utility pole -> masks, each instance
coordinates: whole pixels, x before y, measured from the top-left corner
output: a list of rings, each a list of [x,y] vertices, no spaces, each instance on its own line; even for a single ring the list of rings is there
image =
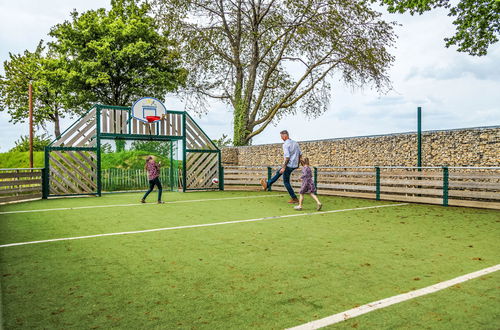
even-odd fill
[[[30,81],[29,86],[29,150],[30,164],[30,168],[34,168],[33,159],[33,100],[32,85]]]
[[[418,171],[421,171],[422,163],[422,122],[421,124],[422,116],[422,111],[421,107],[417,107],[417,126],[418,124],[417,131],[417,146],[418,150],[417,157],[417,163]]]

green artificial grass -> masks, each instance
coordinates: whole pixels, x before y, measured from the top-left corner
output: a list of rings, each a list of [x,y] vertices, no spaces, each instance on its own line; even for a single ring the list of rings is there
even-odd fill
[[[284,328],[301,324],[371,302],[430,285],[491,266],[499,263],[500,211],[411,204],[400,206],[203,227],[0,248],[0,263],[4,324],[5,328],[203,328],[207,329]],[[250,219],[299,213],[286,203],[288,198],[281,193],[217,192],[193,193],[166,193],[164,201],[176,201],[270,195],[275,197],[155,205],[157,204],[16,214],[0,214],[0,244],[56,238]],[[457,327],[461,319],[471,329],[498,325],[498,307],[498,273],[459,285],[468,291],[449,289],[358,317],[331,327],[347,327],[365,325],[370,328],[398,327],[405,326],[436,328]],[[125,204],[137,203],[142,194],[111,194],[98,198],[57,199],[1,206],[0,211]],[[368,200],[320,196],[326,210],[393,204]],[[455,300],[473,304],[465,318],[463,305],[452,306]],[[303,213],[314,212],[314,203],[307,197]],[[154,191],[148,198],[152,202],[157,198]],[[427,311],[439,314],[436,318]]]
[[[500,322],[499,306],[500,302],[500,293],[498,285],[500,281],[500,271],[455,285],[447,289],[372,312],[329,327],[329,329],[350,329],[354,328],[369,329],[373,328],[416,329],[438,328],[443,329],[497,329]]]

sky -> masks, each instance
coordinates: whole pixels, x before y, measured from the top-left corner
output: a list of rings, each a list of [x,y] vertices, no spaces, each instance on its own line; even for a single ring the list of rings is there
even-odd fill
[[[459,52],[453,47],[445,48],[443,39],[454,35],[454,25],[444,9],[438,9],[418,16],[383,13],[384,20],[399,22],[395,30],[398,37],[395,48],[390,51],[396,59],[389,73],[394,89],[385,94],[380,94],[368,86],[362,89],[354,89],[345,85],[334,76],[331,80],[332,89],[329,110],[318,118],[311,119],[299,114],[283,119],[275,126],[270,126],[262,133],[253,139],[252,144],[280,143],[279,131],[287,128],[292,138],[299,141],[407,132],[416,130],[416,117],[417,107],[422,107],[423,130],[448,129],[500,125],[500,43],[491,46],[487,56],[475,57]],[[9,53],[21,53],[27,49],[33,52],[40,39],[48,40],[48,33],[51,27],[68,19],[71,11],[75,8],[78,12],[103,7],[109,8],[109,0],[0,0],[0,59],[2,63],[9,58]],[[217,102],[210,102],[209,113],[201,116],[193,114],[197,121],[208,135],[215,140],[225,134],[232,138],[232,114],[229,107]],[[0,112],[0,152],[5,152],[14,146],[19,137],[28,134],[28,123],[15,124],[9,123],[10,116],[5,112]],[[180,99],[168,96],[164,103],[168,109],[184,110],[184,104]],[[64,118],[61,123],[62,130],[70,126],[73,120]],[[54,126],[48,125],[48,131],[52,134]],[[1,64],[0,75],[4,72]]]

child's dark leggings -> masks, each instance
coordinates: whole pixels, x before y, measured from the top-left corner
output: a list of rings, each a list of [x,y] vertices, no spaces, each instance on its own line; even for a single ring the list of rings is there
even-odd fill
[[[155,179],[151,180],[149,180],[149,185],[150,183],[149,189],[145,194],[143,197],[144,201],[150,193],[151,193],[154,188],[155,184],[157,186],[158,190],[158,201],[161,201],[162,190],[162,186],[158,176]]]

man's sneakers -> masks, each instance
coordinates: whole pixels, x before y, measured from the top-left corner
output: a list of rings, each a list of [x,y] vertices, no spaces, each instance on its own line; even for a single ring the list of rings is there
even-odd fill
[[[291,204],[295,204],[299,203],[299,200],[297,198],[293,198],[289,200],[288,203]]]
[[[267,190],[268,186],[267,182],[263,177],[260,181],[260,183],[264,191]]]

